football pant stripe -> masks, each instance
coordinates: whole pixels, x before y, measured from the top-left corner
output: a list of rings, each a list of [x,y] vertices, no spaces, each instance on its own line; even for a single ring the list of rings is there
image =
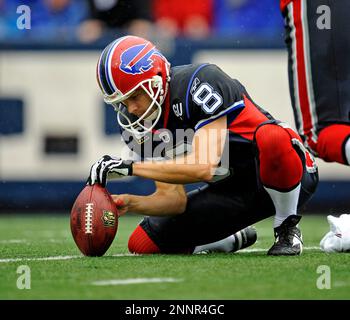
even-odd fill
[[[310,56],[309,33],[307,17],[307,5],[306,1],[297,0],[291,3],[287,6],[291,30],[292,46],[293,74],[295,106],[300,127],[299,130],[300,134],[306,136],[308,141],[315,143],[317,142],[316,128],[317,120],[311,70]]]

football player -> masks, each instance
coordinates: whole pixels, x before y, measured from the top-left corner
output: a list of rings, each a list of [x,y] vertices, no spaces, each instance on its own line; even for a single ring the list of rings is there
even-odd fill
[[[289,75],[290,91],[296,126],[305,144],[314,155],[328,162],[337,162],[346,165],[350,164],[350,66],[349,60],[350,46],[350,20],[348,19],[350,7],[350,1],[295,0],[281,0],[281,10],[285,19],[286,41],[289,59]]]
[[[287,125],[276,120],[267,112],[254,103],[244,87],[238,80],[233,79],[215,65],[205,63],[179,66],[170,68],[170,64],[151,42],[134,36],[128,36],[117,39],[107,46],[101,54],[97,67],[97,79],[106,103],[112,104],[118,114],[118,121],[128,146],[141,155],[144,161],[132,161],[106,155],[93,164],[88,180],[89,184],[99,183],[105,186],[107,178],[133,176],[154,179],[157,191],[147,197],[128,194],[114,195],[114,200],[122,215],[128,212],[138,213],[146,216],[129,238],[129,251],[137,253],[191,253],[206,250],[235,251],[255,242],[256,234],[249,226],[274,214],[274,228],[275,242],[268,251],[268,255],[299,255],[302,251],[302,236],[298,224],[301,218],[297,209],[304,204],[315,191],[318,180],[317,168],[310,153],[305,149],[299,136]],[[205,182],[203,186],[189,193],[185,192],[184,183]]]

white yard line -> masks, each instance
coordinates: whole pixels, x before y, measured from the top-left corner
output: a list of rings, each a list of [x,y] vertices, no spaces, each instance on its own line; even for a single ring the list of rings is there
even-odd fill
[[[350,283],[348,282],[337,281],[333,283],[332,286],[333,287],[350,287]]]
[[[98,286],[121,285],[138,284],[150,283],[179,282],[183,281],[182,279],[168,278],[131,278],[127,279],[117,279],[105,280],[95,281],[90,284]]]
[[[129,256],[127,257],[134,256],[142,256],[139,254],[126,253],[124,254],[115,254],[109,255],[107,256],[118,257],[122,257]]]
[[[0,240],[0,244],[14,244],[23,243],[27,243],[27,240],[23,239],[10,239],[6,240]]]
[[[78,255],[76,256],[60,256],[44,257],[26,258],[14,258],[0,259],[0,263],[18,262],[23,261],[41,261],[60,260],[68,260],[77,258],[81,258],[82,256]]]
[[[85,257],[82,255],[69,255],[65,256],[55,256],[43,257],[21,258],[8,258],[0,259],[0,263],[20,262],[23,261],[51,261],[68,260],[80,258],[81,258]],[[268,248],[255,248],[251,249],[244,249],[238,252],[242,253],[259,252],[263,252],[268,250]],[[133,257],[142,256],[137,254],[126,253],[124,254],[118,254],[106,255],[106,257]],[[320,248],[318,247],[305,247],[302,249],[307,250],[320,250]]]
[[[20,262],[21,261],[43,261],[62,260],[69,260],[74,259],[81,258],[85,257],[82,255],[76,255],[72,256],[59,256],[43,257],[23,258],[10,258],[0,259],[0,263]],[[115,254],[109,256],[116,257],[131,256],[135,256],[137,255],[129,254]]]

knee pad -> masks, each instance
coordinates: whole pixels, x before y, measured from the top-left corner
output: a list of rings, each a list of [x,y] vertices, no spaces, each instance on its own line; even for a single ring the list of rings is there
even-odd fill
[[[295,188],[300,183],[303,172],[303,165],[300,157],[294,148],[291,141],[292,137],[285,128],[275,124],[265,124],[257,129],[255,135],[255,139],[259,154],[259,169],[261,182],[266,187],[281,191],[288,191]]]
[[[134,230],[134,231],[131,235],[128,242],[128,248],[131,253],[144,254],[149,254],[160,253],[160,249],[158,247],[148,235],[140,225]]]
[[[343,164],[349,165],[349,163],[346,154],[345,145],[348,140],[350,136],[350,125],[336,124],[325,127],[321,130],[318,136],[317,146],[316,149],[318,156],[327,162],[337,162]]]

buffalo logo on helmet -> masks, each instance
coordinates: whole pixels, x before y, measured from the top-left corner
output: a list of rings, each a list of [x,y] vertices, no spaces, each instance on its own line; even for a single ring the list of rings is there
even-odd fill
[[[162,56],[158,50],[153,47],[147,50],[148,43],[144,44],[136,45],[124,51],[121,56],[120,70],[128,74],[136,75],[137,74],[141,74],[151,69],[153,65],[153,62],[151,58],[153,55],[157,55]]]

